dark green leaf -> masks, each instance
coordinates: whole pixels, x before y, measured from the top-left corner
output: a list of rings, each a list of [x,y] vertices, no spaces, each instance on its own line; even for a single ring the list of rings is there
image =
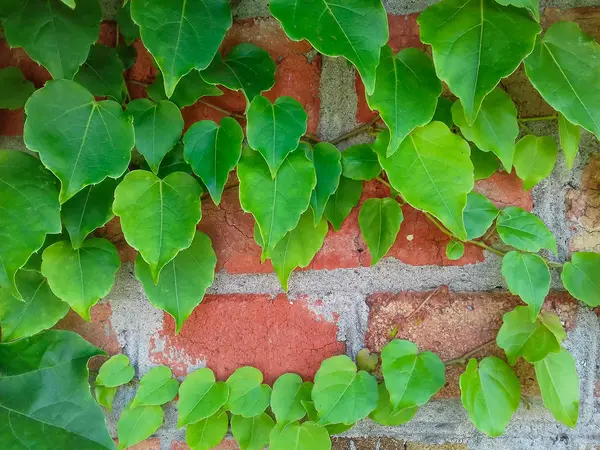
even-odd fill
[[[16,67],[7,67],[0,70],[0,108],[15,110],[22,108],[25,104],[27,100],[35,90],[35,86],[29,81],[25,79],[20,69]]]
[[[374,265],[385,256],[396,240],[403,218],[402,210],[397,201],[391,198],[372,198],[365,201],[361,208],[358,219],[360,230],[372,256],[371,265]]]
[[[133,408],[140,406],[159,406],[171,402],[178,393],[179,383],[172,375],[171,369],[165,366],[158,366],[151,369],[141,378],[140,383],[135,396],[131,404]]]
[[[119,10],[116,15],[116,21],[118,26],[118,30],[124,38],[127,45],[129,45],[136,39],[140,37],[140,30],[138,25],[132,20],[130,11],[131,5],[130,1],[126,1],[124,5]]]
[[[228,432],[229,418],[226,411],[220,411],[210,417],[186,426],[186,441],[192,450],[209,450],[215,448],[224,438]]]
[[[550,175],[554,167],[558,152],[556,142],[553,137],[549,136],[538,137],[531,135],[527,135],[517,143],[515,153],[514,164],[517,175],[523,180],[523,186],[525,190],[529,190],[542,180]]]
[[[491,152],[483,152],[475,146],[471,146],[471,158],[474,168],[474,177],[475,181],[488,178],[494,174],[498,169],[500,165],[499,159]]]
[[[180,387],[179,391],[178,412],[179,410],[178,423],[178,428],[210,418],[216,414],[226,403],[229,397],[229,389],[227,383],[220,381],[215,381],[215,377],[213,371],[208,368],[201,368],[187,375]]]
[[[362,193],[363,185],[363,181],[354,180],[341,176],[339,180],[339,184],[337,190],[330,197],[326,205],[324,213],[325,217],[333,226],[336,231],[339,231],[343,223],[353,209],[359,202]]]
[[[112,388],[120,386],[128,383],[133,379],[135,372],[133,367],[130,363],[129,358],[123,354],[119,354],[114,356],[113,356],[105,362],[103,364],[100,368],[98,375],[95,381],[96,385]]]
[[[178,143],[172,150],[167,153],[161,162],[159,169],[158,176],[160,178],[164,178],[174,172],[183,172],[193,176],[193,171],[190,165],[184,160],[184,144]],[[144,160],[140,167],[144,170],[150,170],[149,166]]]
[[[165,93],[163,77],[160,72],[157,75],[154,83],[148,86],[146,90],[148,95],[153,101],[158,102],[162,100],[169,100],[177,105],[181,109],[192,105],[201,98],[207,96],[216,97],[224,94],[219,88],[208,83],[202,78],[198,70],[193,70],[181,78],[173,94],[169,99]]]
[[[579,149],[579,145],[581,137],[581,131],[580,127],[569,122],[563,115],[559,113],[558,118],[559,131],[560,145],[563,151],[568,168],[572,169],[574,161]]]
[[[137,57],[137,52],[136,48],[132,45],[127,46],[122,43],[117,46],[116,50],[119,57],[125,69],[126,70],[130,69],[136,61]],[[127,86],[124,87],[127,89]]]
[[[417,406],[400,410],[393,408],[390,399],[390,395],[386,387],[385,383],[381,383],[378,388],[379,394],[379,399],[376,408],[369,416],[372,420],[382,425],[389,426],[395,426],[403,424],[411,420],[415,415],[419,409]]]
[[[467,234],[467,239],[472,240],[483,236],[493,223],[499,213],[499,211],[493,203],[483,195],[475,192],[470,192],[467,196],[467,204],[463,214],[463,217]]]
[[[438,121],[444,123],[447,127],[451,129],[454,125],[452,114],[452,107],[454,102],[446,97],[440,96],[437,105],[432,121]]]
[[[342,171],[341,160],[341,154],[337,148],[330,144],[324,142],[316,144],[311,154],[315,167],[317,182],[316,186],[312,194],[310,203],[314,214],[314,222],[316,226],[323,216],[327,202],[330,197],[338,188]]]
[[[248,418],[237,415],[233,415],[231,422],[231,428],[233,436],[239,444],[241,450],[261,450],[265,448],[269,442],[269,438],[271,431],[275,425],[273,420],[267,413],[265,413]]]
[[[589,252],[577,252],[573,254],[570,262],[565,263],[561,277],[563,284],[572,296],[592,307],[600,306],[600,254]]]
[[[465,250],[464,244],[460,241],[455,240],[451,240],[446,247],[446,255],[449,260],[454,261],[459,259],[464,256]]]
[[[557,254],[557,246],[555,237],[548,229],[544,223],[535,215],[517,207],[508,207],[499,212],[497,223],[497,230],[500,237],[505,243],[523,251],[536,253],[545,248]]]
[[[104,97],[108,96],[120,102],[123,97],[125,86],[125,82],[123,74],[125,68],[118,54],[116,49],[99,44],[95,44],[91,49],[88,58],[75,75],[73,80],[81,85],[88,90],[95,96]]]
[[[355,180],[363,180],[367,181],[373,179],[379,175],[382,170],[377,155],[370,144],[358,144],[347,149],[342,152],[342,176]]]
[[[306,414],[302,401],[311,401],[311,392],[313,385],[311,382],[303,382],[299,375],[292,373],[287,373],[280,376],[274,383],[271,398],[271,408],[279,425],[302,419]]]
[[[163,422],[164,413],[160,406],[141,406],[134,408],[131,407],[131,402],[125,408],[119,419],[117,424],[118,436],[118,446],[119,450],[125,449],[145,440],[155,433],[159,429]]]

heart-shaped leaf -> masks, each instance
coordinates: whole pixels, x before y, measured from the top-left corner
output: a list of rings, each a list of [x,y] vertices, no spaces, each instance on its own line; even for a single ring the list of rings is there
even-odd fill
[[[555,139],[550,136],[543,136],[539,137],[531,135],[527,135],[520,140],[516,145],[514,160],[514,164],[517,175],[523,180],[523,186],[525,190],[529,190],[542,180],[550,175],[554,167],[558,153],[558,149]]]
[[[346,424],[341,423],[339,424],[331,424],[324,427],[330,435],[340,434],[352,428],[356,423]],[[310,401],[301,401],[306,411],[309,420],[316,423],[318,422],[318,413],[314,406],[314,402]]]
[[[565,118],[564,115],[559,113],[558,118],[559,131],[560,145],[564,154],[568,169],[572,169],[574,161],[579,149],[579,145],[581,138],[581,127],[574,125]]]
[[[342,225],[354,207],[359,203],[363,188],[363,182],[358,180],[354,180],[341,176],[336,190],[329,198],[326,205],[324,214],[326,218],[332,225],[336,231],[339,231]]]
[[[382,170],[377,155],[370,144],[359,144],[350,147],[342,152],[342,175],[347,178],[355,180],[361,180],[368,181],[378,176]]]
[[[186,426],[186,441],[191,449],[200,450],[209,450],[218,446],[227,434],[229,426],[229,418],[227,412],[223,410],[208,418]]]
[[[113,356],[101,366],[95,382],[98,385],[110,388],[117,387],[128,383],[134,378],[135,371],[128,357],[123,354],[119,354]]]
[[[365,201],[361,208],[358,219],[360,229],[372,256],[371,265],[374,265],[385,256],[396,240],[403,218],[402,210],[397,201],[391,198],[380,199],[378,198],[373,198]]]
[[[294,422],[284,425],[279,424],[271,431],[269,450],[309,450],[314,449],[331,450],[331,441],[329,433],[325,427],[309,421],[301,424]]]
[[[600,254],[589,252],[577,252],[573,254],[570,262],[565,263],[561,276],[562,281],[565,287],[572,296],[592,307],[600,306]]]
[[[172,401],[178,393],[179,387],[179,383],[173,376],[170,368],[163,366],[159,366],[151,369],[141,378],[140,383],[135,396],[130,407],[147,406],[159,406]]]
[[[341,161],[341,154],[337,148],[328,143],[318,143],[308,155],[313,161],[315,167],[317,182],[311,197],[310,205],[314,213],[314,222],[316,226],[322,218],[328,200],[338,187],[342,170]]]
[[[259,370],[253,367],[246,366],[237,369],[227,380],[226,383],[229,388],[229,397],[227,403],[227,408],[232,414],[250,418],[258,415],[264,412],[269,405],[271,394],[271,389],[267,384],[262,384],[263,376]]]
[[[75,75],[73,80],[87,89],[95,96],[103,97],[108,96],[120,102],[122,100],[125,90],[125,82],[123,74],[125,67],[118,54],[116,49],[99,44],[95,44],[91,49],[88,58]]]
[[[160,406],[139,406],[133,409],[130,402],[123,411],[117,423],[118,441],[118,446],[119,450],[125,449],[145,440],[151,436],[159,429],[163,422],[164,413]]]
[[[376,409],[368,417],[377,423],[388,426],[395,426],[403,424],[411,420],[416,414],[419,408],[415,407],[398,410],[393,407],[390,401],[390,395],[386,387],[385,383],[381,383],[378,388],[379,394],[379,398]]]
[[[220,381],[216,383],[214,374],[211,369],[205,368],[201,368],[189,374],[180,386],[179,393],[178,409],[179,413],[178,420],[178,428],[207,419],[216,414],[226,403],[229,397],[229,389],[227,384]]]
[[[232,416],[231,427],[233,436],[239,444],[241,450],[261,450],[265,448],[269,442],[269,438],[271,431],[275,425],[273,420],[266,412],[262,414],[247,418],[237,415]]]
[[[472,240],[483,236],[493,223],[499,213],[499,211],[493,203],[483,195],[475,192],[470,192],[467,196],[467,203],[463,215],[468,240]]]
[[[465,248],[464,244],[460,241],[452,239],[454,240],[449,241],[446,247],[446,256],[449,260],[454,261],[459,259],[463,257],[465,252]]]
[[[203,97],[208,96],[214,97],[223,95],[223,92],[219,88],[208,83],[202,78],[198,70],[193,70],[180,79],[171,97],[167,97],[164,87],[164,82],[160,71],[157,75],[153,84],[149,85],[146,89],[149,98],[158,103],[163,100],[169,100],[175,104],[181,109],[194,104],[198,100]]]
[[[35,86],[29,81],[25,79],[20,69],[16,67],[7,67],[0,70],[0,108],[15,110],[22,108],[25,104],[28,98],[32,95],[35,90]]]
[[[500,237],[505,243],[523,251],[536,253],[545,248],[557,254],[557,246],[555,237],[546,226],[543,221],[533,214],[517,207],[508,207],[500,211],[497,220],[497,230]]]
[[[292,373],[287,373],[280,376],[274,383],[271,398],[271,408],[279,425],[300,420],[307,414],[301,401],[311,401],[312,382],[303,382],[299,375]]]

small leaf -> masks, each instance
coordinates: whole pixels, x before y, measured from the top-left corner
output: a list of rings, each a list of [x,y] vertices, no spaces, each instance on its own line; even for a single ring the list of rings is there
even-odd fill
[[[101,366],[97,377],[95,381],[96,385],[107,387],[109,388],[116,387],[129,383],[133,378],[135,373],[128,357],[123,354],[118,354],[113,356],[105,362]]]
[[[163,409],[159,406],[140,406],[136,408],[132,408],[131,403],[126,406],[117,423],[118,441],[118,446],[119,450],[125,449],[145,440],[151,436],[159,429],[163,422]]]
[[[600,306],[600,254],[589,252],[577,252],[572,255],[571,261],[564,264],[561,276],[562,281],[565,287],[572,296],[592,307]]]
[[[28,98],[32,95],[35,90],[35,86],[29,81],[25,79],[20,69],[16,67],[7,67],[0,70],[0,108],[15,110],[22,108],[25,104]]]
[[[377,155],[370,144],[358,144],[347,149],[342,152],[342,175],[347,178],[355,180],[363,180],[367,181],[375,178],[381,173],[382,169],[379,163]]]
[[[463,213],[463,217],[467,234],[467,239],[472,240],[483,236],[491,226],[498,215],[499,211],[493,203],[483,195],[475,192],[470,192],[467,196],[467,204]]]
[[[106,408],[109,412],[112,411],[112,408],[117,389],[116,387],[108,388],[97,384],[94,388],[96,400],[100,405]]]
[[[201,98],[207,96],[216,97],[224,94],[219,88],[208,83],[203,79],[198,70],[192,70],[180,80],[173,94],[170,98],[165,94],[163,77],[159,71],[153,84],[149,85],[146,89],[149,98],[158,103],[163,100],[169,100],[175,104],[181,109],[193,105]]]
[[[232,416],[231,427],[233,436],[239,444],[241,450],[261,450],[265,448],[269,442],[269,438],[271,431],[275,425],[274,421],[267,413],[262,414],[247,418],[237,415]]]
[[[172,375],[171,369],[165,366],[158,366],[151,369],[141,378],[140,383],[135,396],[130,407],[135,408],[141,406],[159,406],[171,402],[177,394],[179,389],[179,383]]]
[[[116,15],[116,20],[118,27],[118,32],[124,37],[126,45],[130,45],[133,41],[140,37],[140,30],[138,25],[132,20],[130,11],[131,5],[130,1],[126,1],[123,5],[118,11]]]
[[[228,431],[229,419],[226,411],[220,411],[210,417],[186,426],[186,441],[192,450],[209,450],[218,446],[225,437]]]
[[[372,256],[371,265],[373,266],[385,256],[396,240],[403,218],[402,210],[397,201],[391,198],[372,198],[365,201],[362,206],[358,217],[359,227]]]
[[[123,74],[125,68],[118,54],[116,49],[99,44],[95,44],[91,48],[88,58],[75,75],[73,80],[81,85],[88,90],[95,96],[103,97],[108,96],[119,102],[122,100],[125,87],[125,82]]]
[[[464,244],[460,241],[452,240],[447,243],[446,249],[446,255],[449,260],[453,261],[458,260],[464,256],[465,250]]]
[[[305,422],[301,424],[294,422],[282,426],[278,424],[271,432],[269,450],[311,450],[315,449],[324,450],[331,450],[331,441],[329,433],[325,427],[313,422]]]
[[[376,409],[369,415],[369,418],[382,425],[389,426],[394,426],[401,425],[408,422],[415,416],[419,408],[416,405],[415,407],[398,410],[392,407],[390,400],[390,395],[386,387],[385,383],[381,383],[378,388],[379,392],[379,398]]]
[[[316,226],[322,219],[328,199],[338,188],[342,171],[341,158],[341,154],[337,148],[326,142],[316,144],[313,150],[309,157],[312,157],[315,168],[317,181],[316,186],[312,194],[310,204],[314,213],[314,222]]]
[[[517,207],[508,207],[500,211],[497,221],[497,230],[500,237],[505,243],[523,251],[536,253],[545,248],[557,254],[557,244],[554,236],[548,229],[544,223],[535,215]]]
[[[452,114],[452,107],[454,102],[446,97],[440,96],[438,100],[437,106],[433,117],[431,121],[438,121],[444,123],[447,127],[451,129],[455,125],[453,121]]]
[[[311,382],[303,382],[299,375],[291,373],[287,373],[280,376],[274,383],[271,398],[271,408],[279,425],[302,419],[306,414],[302,401],[311,401],[311,392],[313,385]]]
[[[550,175],[554,167],[558,152],[556,142],[553,137],[549,136],[538,137],[531,135],[527,135],[517,143],[515,153],[514,164],[517,175],[524,181],[523,186],[525,190],[529,190],[542,180]]]
[[[357,354],[356,359],[356,363],[359,369],[371,373],[376,370],[379,363],[379,354],[370,352],[368,348],[362,348]]]
[[[179,392],[178,410],[179,412],[177,424],[179,428],[191,424],[210,418],[216,414],[227,402],[229,395],[228,385],[220,381],[216,382],[214,374],[212,370],[208,368],[201,368],[187,375],[180,387]]]
[[[539,0],[495,0],[500,4],[506,6],[511,5],[520,8],[526,8],[530,12],[537,22],[541,21],[540,20],[539,13]]]
[[[475,181],[482,179],[486,179],[493,175],[500,167],[500,161],[492,152],[483,152],[475,146],[471,146],[471,158],[474,168],[474,177]]]
[[[271,394],[271,388],[265,384],[261,384],[263,380],[263,375],[258,369],[246,366],[237,369],[227,380],[226,383],[230,392],[226,407],[232,414],[250,418],[264,412],[269,405]]]
[[[341,176],[339,180],[339,184],[337,189],[330,197],[326,205],[324,213],[325,217],[333,226],[336,231],[339,231],[343,223],[355,206],[359,203],[363,187],[363,181],[354,180]]]
[[[563,115],[559,113],[558,116],[559,133],[560,145],[564,154],[568,169],[572,169],[579,147],[581,136],[581,131],[580,127],[569,122]]]

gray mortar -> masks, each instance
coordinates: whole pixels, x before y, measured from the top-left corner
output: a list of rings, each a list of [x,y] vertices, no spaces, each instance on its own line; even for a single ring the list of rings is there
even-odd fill
[[[234,0],[232,3],[232,11],[235,18],[241,19],[257,17],[267,17],[271,15],[269,9],[268,2],[265,0]]]
[[[123,5],[123,0],[99,0],[102,10],[104,20],[114,20],[117,12],[119,8]]]

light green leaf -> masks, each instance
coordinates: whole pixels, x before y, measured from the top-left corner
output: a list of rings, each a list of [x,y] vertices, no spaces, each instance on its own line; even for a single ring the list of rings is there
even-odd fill
[[[377,156],[370,144],[358,144],[347,149],[342,152],[342,175],[347,178],[355,180],[363,180],[367,181],[375,178],[381,173],[382,169]]]
[[[126,1],[116,14],[116,21],[119,28],[118,29],[121,34],[124,38],[127,45],[131,45],[134,40],[140,37],[140,30],[138,25],[132,20],[130,11],[131,7],[131,3],[128,1]]]
[[[247,418],[237,415],[232,416],[231,427],[233,436],[239,444],[241,450],[261,450],[265,448],[269,442],[269,438],[271,431],[275,425],[274,421],[267,413],[262,414]]]
[[[210,417],[186,426],[186,441],[191,450],[209,450],[218,446],[227,434],[228,430],[229,418],[226,411],[220,411]]]
[[[591,132],[600,138],[600,78],[598,74],[600,70],[600,46],[593,38],[582,31],[576,23],[563,21],[556,23],[548,29],[543,36],[538,37],[534,51],[525,61],[525,69],[528,77],[533,85],[553,108],[563,114],[568,121]]]
[[[381,132],[375,142],[374,148],[393,188],[400,192],[405,200],[413,207],[429,213],[436,217],[455,235],[462,240],[466,240],[466,233],[463,218],[463,213],[467,200],[467,194],[474,188],[473,167],[470,158],[470,148],[466,141],[454,134],[442,122],[433,122],[423,127],[417,128],[402,143],[397,151],[389,159],[384,156],[390,134],[386,131]]]
[[[265,384],[261,384],[263,380],[263,375],[259,370],[253,367],[245,366],[237,369],[227,380],[226,383],[229,388],[229,396],[226,407],[232,414],[250,418],[264,412],[269,405],[271,394],[271,388]]]
[[[600,306],[600,254],[589,252],[577,252],[572,255],[570,262],[565,263],[561,277],[563,284],[572,296],[592,307]]]
[[[437,105],[432,121],[438,121],[444,123],[447,127],[451,129],[454,125],[452,114],[452,108],[454,101],[440,95]]]
[[[119,419],[117,424],[118,438],[118,446],[119,450],[125,449],[145,440],[151,436],[159,429],[163,422],[164,413],[160,406],[141,406],[134,408],[131,407],[131,402],[125,408]]]
[[[97,385],[94,387],[95,397],[98,404],[104,407],[109,411],[112,411],[112,408],[117,389],[116,387],[109,388],[102,386]]]
[[[301,424],[294,422],[282,426],[278,424],[271,432],[269,450],[312,450],[316,449],[323,450],[331,450],[331,440],[328,432],[326,428],[313,422],[305,422]]]
[[[505,243],[523,251],[536,253],[545,248],[557,254],[557,248],[556,239],[543,222],[535,215],[517,207],[508,207],[499,212],[497,223],[497,230],[500,237]]]
[[[393,50],[388,46],[384,46],[381,51],[381,61],[377,69],[377,73],[374,93],[366,96],[370,109],[379,111],[381,117],[388,127],[391,135],[386,155],[391,156],[397,149],[401,143],[416,127],[425,125],[431,121],[434,116],[439,97],[442,92],[442,86],[436,75],[432,60],[423,52],[414,48],[406,48],[394,55]]]
[[[507,283],[509,289],[512,294],[517,295],[526,303],[529,305],[530,317],[530,321],[535,321],[543,305],[545,298],[549,294],[551,278],[549,270],[544,260],[539,255],[528,253],[521,253],[517,251],[511,251],[504,256],[502,260],[502,274]]]
[[[492,152],[483,152],[475,146],[471,146],[471,158],[474,168],[474,177],[475,181],[482,179],[486,179],[493,175],[500,167],[500,161]]]
[[[364,83],[367,94],[372,94],[375,88],[376,69],[380,61],[380,50],[387,42],[389,37],[386,12],[380,0],[355,0],[350,3],[337,3],[330,0],[270,0],[270,10],[273,16],[280,21],[285,32],[292,40],[298,41],[307,39],[318,52],[328,56],[343,56],[355,65]]]
[[[324,425],[341,423],[346,424],[354,423],[368,416],[376,408],[378,396],[377,379],[364,371],[357,372],[356,365],[345,355],[339,355],[324,360],[316,374],[312,394],[313,401],[319,417],[319,424]]]
[[[461,400],[463,405],[468,412],[470,419],[478,430],[492,437],[503,434],[506,426],[517,409],[520,401],[521,391],[519,380],[510,367],[503,361],[496,357],[485,357],[478,365],[475,359],[470,360],[465,371],[460,377]]]
[[[163,100],[169,100],[175,104],[181,109],[193,105],[198,100],[203,97],[208,96],[214,97],[223,95],[223,92],[219,88],[208,83],[203,79],[198,70],[193,70],[186,75],[183,76],[177,85],[173,94],[170,98],[166,95],[163,78],[160,72],[156,75],[155,82],[147,87],[146,91],[150,99],[157,103]]]
[[[35,86],[29,81],[25,79],[20,69],[16,67],[7,67],[0,70],[0,108],[15,110],[22,108],[25,104],[28,98],[32,95],[35,90]]]
[[[501,79],[513,73],[525,57],[531,53],[535,43],[535,39],[542,29],[524,10],[512,7],[504,7],[492,0],[443,0],[427,8],[418,18],[421,41],[432,46],[434,63],[438,77],[449,85],[450,90],[460,98],[468,125],[474,123],[485,96],[493,90]]]
[[[130,363],[129,358],[123,354],[118,354],[113,356],[105,362],[103,364],[100,368],[98,375],[95,381],[96,385],[107,387],[117,387],[128,383],[133,379],[135,372],[133,367]]]
[[[572,428],[576,426],[579,414],[580,380],[573,357],[567,350],[561,349],[560,353],[551,353],[544,359],[534,364],[537,381],[541,391],[544,404],[551,412],[555,419]]]
[[[335,192],[330,196],[325,208],[324,214],[326,218],[333,226],[336,231],[339,231],[343,223],[355,206],[359,203],[363,187],[363,182],[358,180],[354,180],[341,176],[339,180],[339,185]]]
[[[74,7],[75,9],[76,3],[75,5],[75,0],[61,0],[62,2],[63,3],[73,9]]]
[[[417,406],[400,410],[393,407],[390,401],[390,395],[386,387],[385,383],[381,383],[378,388],[379,394],[379,398],[376,409],[369,415],[369,418],[382,425],[389,426],[397,426],[408,422],[415,416],[419,408]]]
[[[329,435],[333,435],[340,434],[352,428],[356,423],[346,424],[341,423],[339,424],[330,424],[325,426],[325,429],[328,431]],[[319,419],[317,410],[315,409],[314,402],[310,401],[301,401],[306,411],[309,420],[316,423]]]
[[[550,175],[554,167],[558,152],[556,142],[553,137],[549,136],[538,137],[531,135],[526,135],[516,144],[514,164],[517,175],[524,181],[523,186],[525,190],[529,190],[542,180]]]
[[[107,177],[118,178],[127,170],[134,142],[134,133],[130,117],[123,111],[121,105],[116,102],[108,100],[97,102],[91,93],[73,81],[64,80],[48,81],[45,86],[32,95],[25,106],[26,118],[24,132],[24,140],[27,148],[40,154],[40,159],[61,181],[60,200],[63,204],[86,186],[99,183]]]
[[[341,154],[337,148],[326,142],[315,144],[313,151],[308,155],[313,161],[315,168],[317,181],[316,186],[312,194],[310,204],[314,214],[314,222],[316,226],[322,219],[328,199],[338,188],[342,171],[341,160]]]
[[[299,375],[292,373],[287,373],[280,376],[273,385],[273,389],[271,397],[271,408],[279,425],[300,420],[307,414],[301,401],[310,401],[313,383],[309,382],[303,382]]]
[[[209,66],[232,22],[230,4],[229,0],[208,0],[200,2],[192,2],[185,0],[131,0],[131,15],[135,23],[139,25],[143,43],[154,57],[164,77],[165,89],[168,98],[172,95],[180,79],[194,69],[202,70]]]
[[[115,48],[107,47],[101,44],[95,44],[91,49],[88,58],[75,75],[73,80],[78,83],[91,92],[95,96],[103,97],[108,96],[120,102],[123,97],[125,86],[125,82],[123,74],[125,68]]]
[[[365,201],[362,206],[358,217],[359,227],[372,256],[371,265],[374,265],[384,257],[395,242],[397,236],[404,217],[400,206],[397,201],[391,198],[372,198]]]
[[[475,192],[470,192],[467,196],[467,204],[463,214],[463,217],[467,234],[467,239],[472,240],[483,236],[491,226],[498,215],[499,211],[493,203],[483,195]]]
[[[207,419],[218,413],[221,407],[225,405],[229,397],[229,389],[227,383],[219,381],[216,383],[214,374],[212,370],[208,368],[201,368],[187,375],[180,387],[179,392],[178,410],[179,412],[177,426],[181,427]]]
[[[129,173],[116,189],[113,210],[116,215],[120,217],[124,235],[128,243],[137,250],[148,264],[155,284],[158,284],[160,272],[180,251],[189,247],[192,243],[196,230],[196,224],[200,221],[201,215],[200,203],[201,187],[193,177],[181,172],[175,172],[162,179],[149,172],[138,170]]]
[[[464,244],[460,241],[452,240],[447,243],[446,249],[446,255],[449,260],[454,261],[459,259],[464,256],[465,250]]]
[[[140,383],[135,396],[131,404],[132,409],[139,406],[159,406],[171,402],[177,395],[179,388],[179,383],[172,375],[171,369],[165,366],[158,366],[151,369],[141,378]]]
[[[101,409],[91,395],[88,377],[87,363],[90,358],[105,353],[88,343],[75,333],[68,331],[50,330],[15,342],[0,344],[0,432],[3,447],[7,449],[21,449],[25,448],[52,449],[61,448],[65,449],[112,450],[115,446],[107,430],[105,417]]]
[[[184,155],[186,160],[192,167],[194,171],[201,179],[208,190],[215,204],[219,205],[225,185],[231,172],[237,164],[241,156],[244,135],[241,127],[237,121],[228,117],[224,117],[219,125],[209,120],[197,122],[191,126],[184,136]]]
[[[539,0],[495,0],[500,4],[506,6],[512,5],[519,8],[524,8],[528,10],[533,16],[538,23],[540,21],[539,10]]]
[[[569,122],[563,115],[559,113],[558,118],[559,133],[560,145],[563,151],[568,169],[572,169],[576,155],[577,155],[581,138],[581,131],[580,127]]]

